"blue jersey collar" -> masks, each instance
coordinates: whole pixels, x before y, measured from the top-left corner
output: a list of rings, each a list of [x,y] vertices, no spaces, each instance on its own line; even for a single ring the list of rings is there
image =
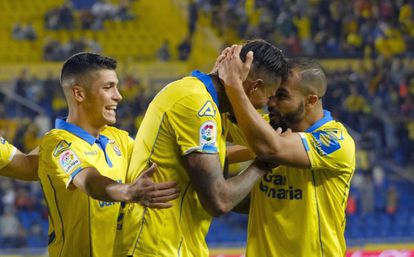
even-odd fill
[[[324,113],[324,117],[319,120],[315,123],[309,128],[306,131],[304,131],[309,133],[314,131],[333,119],[330,112],[326,110],[324,110],[323,113]]]
[[[213,99],[213,100],[218,108],[219,108],[218,94],[214,86],[213,82],[211,78],[208,74],[203,73],[198,70],[195,70],[191,72],[191,76],[198,78],[205,86],[207,90]]]
[[[109,141],[109,138],[101,134],[96,138],[80,127],[76,125],[67,122],[63,119],[56,119],[55,124],[55,128],[65,130],[77,136],[82,139],[88,143],[92,146],[95,143],[102,149],[105,155],[106,160],[109,166],[111,167],[113,166],[111,161],[105,150],[107,145]]]
[[[62,119],[56,119],[55,124],[55,128],[65,130],[75,135],[92,145],[98,140],[109,141],[108,138],[103,135],[99,135],[98,139],[96,138],[80,127],[76,125],[66,122],[66,120]]]

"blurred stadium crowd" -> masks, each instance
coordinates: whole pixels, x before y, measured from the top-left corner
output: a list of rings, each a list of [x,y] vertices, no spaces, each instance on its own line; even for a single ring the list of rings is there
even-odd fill
[[[414,64],[412,60],[414,43],[414,30],[413,1],[369,0],[298,0],[294,1],[274,0],[247,0],[243,1],[198,0],[194,1],[181,1],[188,4],[188,35],[183,42],[172,45],[183,50],[186,58],[177,58],[184,61],[189,57],[193,35],[197,28],[198,19],[202,16],[209,17],[211,27],[225,45],[249,38],[263,38],[281,47],[287,56],[305,55],[317,58],[363,58],[370,61],[370,66],[363,62],[341,69],[327,68],[329,86],[327,94],[323,99],[324,104],[332,113],[334,117],[348,126],[357,142],[358,152],[358,169],[354,177],[348,204],[348,222],[346,235],[348,239],[361,239],[414,238],[414,218],[410,215],[414,210],[412,182],[399,176],[413,176],[414,158]],[[26,153],[36,147],[42,135],[53,127],[54,119],[65,115],[66,105],[57,77],[51,73],[47,78],[39,78],[29,70],[24,69],[15,80],[4,82],[12,84],[13,98],[0,93],[0,124],[3,129],[2,135]],[[43,247],[47,245],[47,210],[43,201],[41,189],[38,183],[25,183],[2,178],[0,182],[0,248]],[[140,18],[138,14],[131,11],[128,5],[133,1],[107,1],[89,0],[68,2],[45,13],[44,24],[46,30],[70,30],[74,29],[95,30],[104,30],[105,20],[114,19],[121,22]],[[120,77],[120,90],[124,98],[118,109],[119,127],[128,131],[134,136],[148,104],[156,92],[151,86],[142,82],[136,74],[127,74]],[[209,244],[244,244],[247,217],[231,214],[215,221],[208,238]],[[59,61],[76,52],[88,50],[106,53],[101,41],[93,39],[72,39],[63,45],[51,39],[44,45],[44,60]],[[40,40],[31,25],[15,24],[9,36],[17,40]],[[168,41],[152,57],[167,61]],[[40,111],[15,100],[19,99],[41,107]]]

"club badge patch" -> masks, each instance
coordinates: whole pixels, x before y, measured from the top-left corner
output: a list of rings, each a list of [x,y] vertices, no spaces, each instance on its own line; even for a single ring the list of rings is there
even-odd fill
[[[71,173],[74,169],[74,168],[78,167],[81,163],[79,159],[75,153],[71,150],[66,150],[59,155],[59,163],[65,173]]]
[[[119,147],[115,141],[112,140],[109,142],[113,149],[115,153],[119,156],[121,156],[121,152],[119,148]]]
[[[200,128],[200,146],[214,146],[216,145],[217,127],[214,121],[208,121],[204,123],[203,123]]]
[[[71,144],[72,143],[69,143],[65,140],[61,140],[55,148],[53,154],[56,157],[62,152],[70,148]]]
[[[324,156],[328,155],[336,151],[341,148],[339,141],[343,140],[344,138],[341,132],[335,131],[317,131],[312,133],[313,136],[315,140],[314,146],[316,149],[319,155]]]

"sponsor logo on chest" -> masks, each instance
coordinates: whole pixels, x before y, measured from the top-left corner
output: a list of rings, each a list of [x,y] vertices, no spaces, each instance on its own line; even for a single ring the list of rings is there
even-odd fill
[[[264,193],[266,197],[277,199],[290,200],[303,200],[303,190],[298,188],[294,188],[293,186],[287,184],[287,177],[283,175],[277,174],[268,173],[261,180],[259,185],[260,191]]]

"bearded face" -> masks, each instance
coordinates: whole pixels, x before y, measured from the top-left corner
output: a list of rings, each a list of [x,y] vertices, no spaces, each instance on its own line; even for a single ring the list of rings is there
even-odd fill
[[[301,101],[295,109],[284,114],[280,113],[282,112],[274,106],[273,105],[269,105],[268,110],[269,112],[270,124],[275,130],[280,127],[282,131],[286,131],[287,129],[292,127],[292,125],[297,123],[301,121],[303,119],[304,113],[304,101]]]

